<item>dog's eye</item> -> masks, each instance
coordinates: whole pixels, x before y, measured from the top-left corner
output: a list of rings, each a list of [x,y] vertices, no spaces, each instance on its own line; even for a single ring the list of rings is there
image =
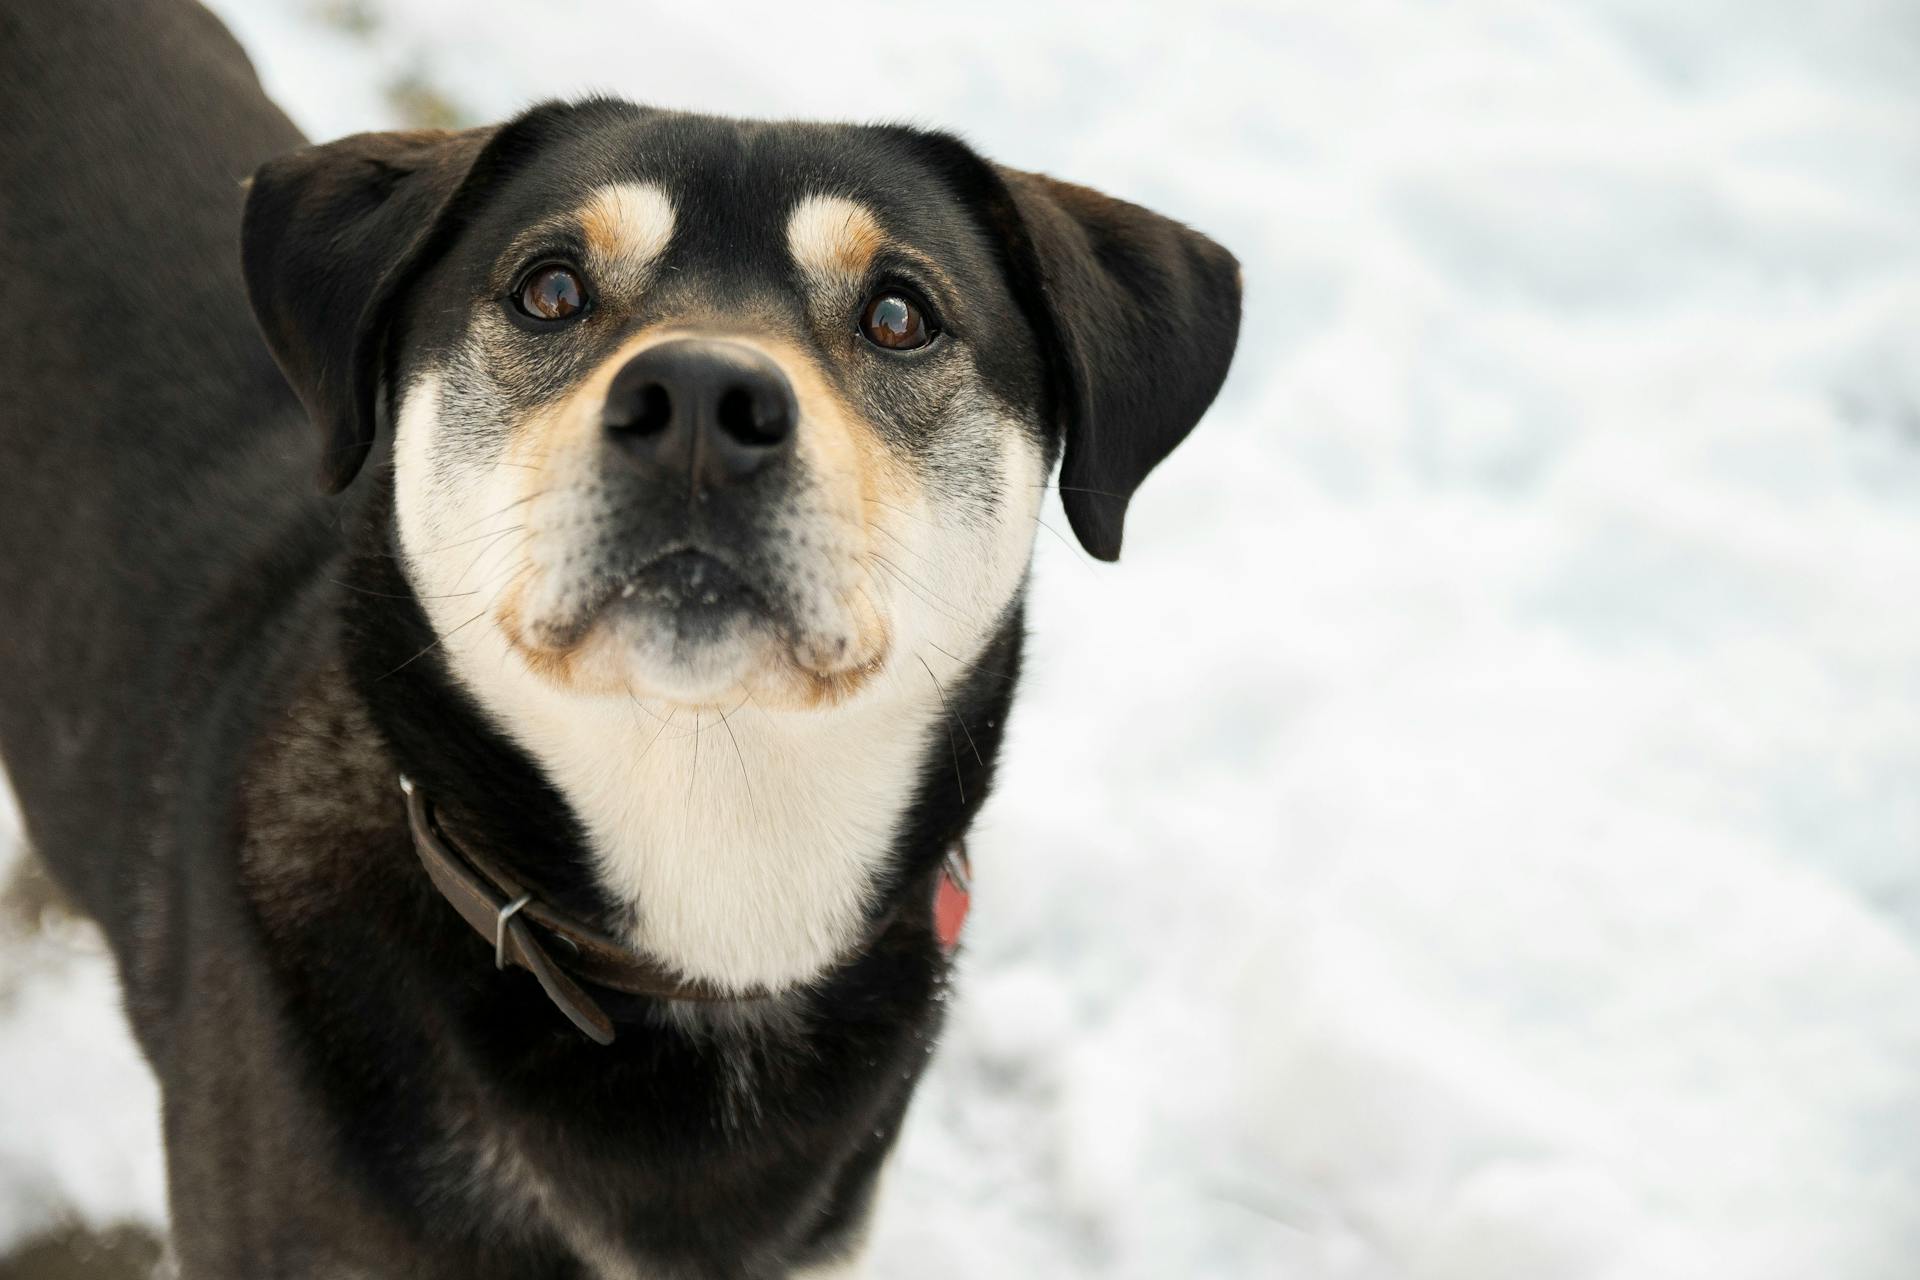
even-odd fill
[[[562,265],[550,264],[534,270],[522,283],[515,296],[516,305],[522,313],[537,320],[556,321],[567,319],[580,313],[586,305],[585,289],[580,277],[571,269]]]
[[[909,295],[894,289],[885,289],[874,295],[863,307],[860,318],[860,328],[865,338],[876,346],[893,351],[905,351],[925,347],[932,339],[934,330],[925,317],[922,307]]]

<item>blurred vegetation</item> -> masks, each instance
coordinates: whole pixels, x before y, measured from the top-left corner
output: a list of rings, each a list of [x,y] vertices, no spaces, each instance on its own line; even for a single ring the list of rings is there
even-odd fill
[[[74,917],[76,909],[33,851],[28,847],[22,853],[4,887],[0,889],[0,924],[19,931],[37,931],[49,927],[54,921]]]
[[[423,71],[416,68],[388,82],[384,87],[385,98],[408,127],[420,128],[456,129],[465,127],[474,122],[471,114],[429,80]]]
[[[425,65],[417,61],[406,70],[385,80],[381,86],[384,98],[403,126],[414,128],[459,129],[477,123],[476,116],[438,85]],[[314,0],[312,11],[318,21],[348,37],[371,45],[383,26],[378,5],[371,0]]]
[[[0,1259],[0,1280],[146,1280],[159,1274],[164,1247],[160,1236],[147,1228],[125,1224],[95,1233],[77,1224],[69,1224],[31,1238]]]
[[[315,0],[312,11],[321,23],[356,37],[367,38],[376,32],[379,26],[379,17],[372,4],[365,0]]]

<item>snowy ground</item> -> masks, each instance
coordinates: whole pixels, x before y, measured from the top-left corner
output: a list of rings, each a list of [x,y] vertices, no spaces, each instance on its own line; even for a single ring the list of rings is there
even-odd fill
[[[1104,187],[1194,222],[1242,256],[1250,291],[1242,351],[1220,406],[1134,505],[1125,563],[1106,569],[1041,533],[1033,663],[1001,788],[976,843],[980,880],[963,997],[898,1159],[878,1237],[878,1275],[1455,1280],[1905,1280],[1920,1252],[1920,88],[1920,9],[1899,0],[1352,1],[1228,6],[902,6],[848,10],[446,0],[223,0],[273,90],[315,137],[432,115],[485,119],[536,97],[604,88],[665,104],[749,114],[908,119],[957,127],[995,157]],[[0,1243],[62,1207],[97,1222],[160,1211],[150,1089],[115,1023],[103,962],[60,934],[0,954]]]

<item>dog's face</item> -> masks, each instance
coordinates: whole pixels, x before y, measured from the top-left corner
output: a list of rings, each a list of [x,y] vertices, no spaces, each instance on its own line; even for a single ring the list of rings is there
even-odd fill
[[[1001,617],[1021,578],[1048,469],[1065,440],[1064,495],[1075,529],[1095,555],[1114,557],[1127,495],[1191,425],[1223,376],[1238,318],[1237,270],[1218,246],[1168,221],[1092,192],[989,166],[948,137],[892,128],[747,123],[598,102],[540,108],[504,127],[458,134],[361,135],[266,166],[250,195],[246,243],[249,284],[271,344],[328,437],[324,474],[338,488],[368,451],[380,405],[399,405],[395,473],[402,547],[436,623],[488,630],[526,668],[570,690],[722,707],[749,697],[774,707],[808,707],[848,698],[918,642],[965,649]]]
[[[360,135],[271,162],[253,178],[242,237],[247,285],[265,337],[321,433],[323,485],[346,488],[389,423],[394,546],[436,637],[437,658],[544,767],[592,835],[609,887],[636,908],[639,941],[692,973],[738,987],[796,981],[820,970],[852,938],[931,750],[947,751],[947,686],[972,679],[985,646],[1018,624],[1019,595],[1052,463],[1071,527],[1092,555],[1116,558],[1129,495],[1196,422],[1223,379],[1238,328],[1239,273],[1230,255],[1186,227],[1095,192],[989,164],[952,137],[899,128],[744,123],[597,101],[540,107],[501,127],[458,133]],[[698,765],[706,713],[725,720],[742,786]],[[693,733],[666,733],[683,710]]]
[[[566,691],[729,710],[749,699],[768,709],[805,709],[850,698],[897,660],[970,650],[1003,613],[1023,574],[1050,459],[1041,356],[987,234],[960,204],[940,197],[938,173],[884,132],[645,115],[554,138],[534,162],[503,174],[408,293],[392,377],[400,389],[395,474],[400,540],[416,584],[441,629],[496,635],[505,657]]]

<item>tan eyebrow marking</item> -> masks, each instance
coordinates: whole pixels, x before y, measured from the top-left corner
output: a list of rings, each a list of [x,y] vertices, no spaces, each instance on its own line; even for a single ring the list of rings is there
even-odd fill
[[[585,246],[602,270],[628,274],[644,273],[666,249],[674,233],[676,216],[671,199],[663,188],[651,182],[629,182],[600,187],[579,210],[578,219]]]
[[[787,240],[790,256],[817,285],[825,286],[850,277],[858,280],[865,275],[875,255],[886,245],[886,236],[870,207],[844,197],[814,195],[797,204],[788,219]]]

